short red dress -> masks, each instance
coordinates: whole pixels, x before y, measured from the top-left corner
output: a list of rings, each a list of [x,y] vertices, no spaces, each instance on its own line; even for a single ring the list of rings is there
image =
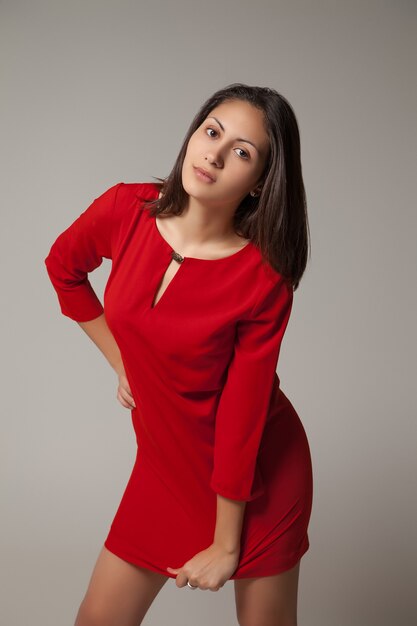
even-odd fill
[[[175,579],[165,567],[177,568],[213,542],[216,519],[217,495],[246,502],[239,563],[231,579],[274,575],[292,568],[309,548],[308,527],[312,507],[313,479],[310,451],[306,434],[297,412],[280,387],[276,367],[293,300],[293,287],[262,258],[260,251],[251,241],[234,254],[214,260],[177,256],[159,230],[155,218],[150,215],[146,201],[158,198],[160,188],[154,183],[119,183],[106,190],[55,240],[44,262],[63,314],[76,321],[90,321],[103,313],[120,349],[126,375],[137,407],[130,412],[138,449],[132,471],[104,543],[107,549],[127,561]],[[102,263],[104,257],[113,261],[101,304],[87,276]],[[158,300],[155,295],[171,262],[179,267]]]

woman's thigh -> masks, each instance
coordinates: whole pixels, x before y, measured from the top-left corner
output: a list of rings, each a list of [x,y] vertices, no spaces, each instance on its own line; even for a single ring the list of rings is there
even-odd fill
[[[86,593],[79,608],[74,626],[139,626],[156,596],[168,579],[168,577],[130,563],[118,557],[103,546],[94,567]]]
[[[255,578],[234,579],[237,620],[240,626],[297,626],[297,601],[300,560],[293,568],[277,575]]]

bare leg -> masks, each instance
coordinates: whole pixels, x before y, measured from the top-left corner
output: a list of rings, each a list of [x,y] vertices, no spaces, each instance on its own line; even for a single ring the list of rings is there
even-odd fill
[[[294,568],[277,575],[257,578],[235,579],[235,599],[238,622],[240,626],[297,626],[297,601],[300,560]]]
[[[139,626],[156,596],[169,577],[132,564],[118,557],[103,546],[93,570],[87,591],[79,608],[74,626]]]

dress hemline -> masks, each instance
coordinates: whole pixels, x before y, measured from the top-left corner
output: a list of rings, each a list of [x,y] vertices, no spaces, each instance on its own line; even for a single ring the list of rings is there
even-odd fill
[[[299,550],[290,557],[283,559],[281,563],[276,567],[261,574],[246,573],[237,575],[233,575],[227,580],[235,580],[253,578],[259,578],[272,576],[280,574],[293,568],[301,559],[309,549],[310,545],[307,535]],[[143,559],[135,555],[133,556],[127,549],[120,547],[120,543],[112,540],[108,536],[103,544],[105,548],[120,558],[132,564],[152,571],[156,573],[161,574],[169,578],[175,579],[176,575],[163,570]]]

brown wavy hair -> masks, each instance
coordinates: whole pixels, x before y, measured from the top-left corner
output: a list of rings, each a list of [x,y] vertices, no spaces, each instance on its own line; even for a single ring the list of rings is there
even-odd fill
[[[296,116],[289,102],[273,88],[251,86],[241,83],[234,83],[214,93],[201,107],[192,121],[172,170],[166,178],[152,177],[160,182],[161,198],[146,203],[151,215],[165,214],[180,215],[186,205],[188,195],[182,184],[182,168],[189,140],[213,109],[225,101],[234,100],[243,100],[263,111],[265,124],[270,142],[269,156],[261,178],[262,189],[259,196],[254,197],[249,194],[241,201],[234,214],[234,229],[237,234],[249,240],[258,247],[264,260],[289,281],[295,291],[305,270],[311,245],[300,153],[300,137]]]

